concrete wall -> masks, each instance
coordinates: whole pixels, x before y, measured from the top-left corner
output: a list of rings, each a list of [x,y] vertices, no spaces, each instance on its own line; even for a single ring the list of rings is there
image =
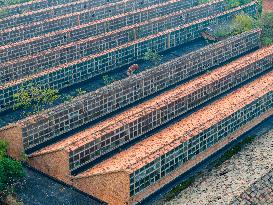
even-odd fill
[[[260,40],[260,31],[252,31],[212,45],[191,53],[139,74],[114,83],[98,90],[77,98],[72,101],[48,110],[39,115],[33,116],[19,122],[23,128],[23,133],[24,144],[26,149],[30,148],[40,143],[40,139],[44,139],[42,142],[60,135],[114,111],[136,101],[159,91],[175,83],[192,76],[193,75],[217,65],[236,56],[238,56],[250,50],[258,47]]]
[[[256,14],[256,4],[251,3],[251,4],[228,11],[217,15],[211,16],[183,26],[171,29],[167,31],[159,33],[148,38],[142,38],[124,45],[99,54],[93,55],[78,61],[73,64],[68,64],[63,67],[56,67],[41,73],[33,75],[25,79],[8,83],[1,87],[0,88],[0,111],[10,108],[13,104],[13,94],[16,93],[19,87],[30,83],[39,84],[43,87],[52,87],[57,89],[61,89],[82,81],[86,80],[98,75],[128,64],[142,58],[144,53],[150,48],[160,52],[200,37],[200,33],[209,25],[216,25],[230,20],[235,15],[243,11],[252,15]]]

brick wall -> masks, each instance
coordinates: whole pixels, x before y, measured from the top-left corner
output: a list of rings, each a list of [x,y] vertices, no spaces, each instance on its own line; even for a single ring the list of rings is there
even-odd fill
[[[225,2],[221,0],[220,1],[212,4],[203,5],[189,9],[176,12],[166,16],[153,20],[146,21],[129,27],[125,27],[121,29],[98,36],[89,38],[58,47],[54,49],[45,51],[31,56],[27,56],[13,61],[2,64],[0,80],[0,84],[3,84],[7,82],[22,78],[49,68],[69,63],[69,62],[77,60],[86,56],[93,55],[127,43],[131,41],[158,33],[168,29],[192,22],[198,19],[224,12]]]
[[[126,12],[132,11],[138,8],[142,8],[156,4],[167,0],[152,0],[144,1],[144,4],[140,4],[139,2],[143,2],[143,0],[139,0],[135,1],[130,0],[125,2],[123,1],[113,4],[109,4],[109,6],[97,7],[91,9],[73,13],[66,15],[60,16],[50,19],[46,19],[42,21],[36,22],[13,28],[6,29],[0,32],[0,45],[4,45],[8,43],[15,42],[30,38],[52,32],[67,29],[74,26],[79,26],[79,25],[94,21],[99,19],[106,18]],[[191,3],[191,0],[186,1]],[[190,3],[186,6],[191,6]]]
[[[183,92],[187,92],[187,96],[182,92],[175,97],[172,95],[172,99],[168,99],[163,102],[158,102],[157,106],[152,106],[147,108],[140,113],[136,113],[137,117],[130,116],[131,122],[128,124],[124,122],[130,117],[124,115],[124,119],[109,125],[101,129],[92,135],[96,140],[87,140],[79,147],[70,149],[70,169],[76,169],[89,162],[91,162],[98,157],[103,155],[111,150],[116,149],[122,145],[140,136],[157,127],[190,110],[212,98],[228,90],[254,76],[272,67],[273,59],[273,52],[272,55],[246,66],[242,65],[238,65],[239,69],[231,71],[229,74],[226,73],[220,77],[216,75],[215,80],[205,85],[198,87],[198,86],[189,93],[187,89]]]
[[[161,4],[156,4],[150,7],[145,8],[136,10],[132,12],[128,12],[123,14],[114,16],[110,18],[103,19],[95,21],[85,24],[67,29],[49,33],[47,34],[17,42],[0,47],[0,61],[3,62],[9,61],[15,59],[19,57],[37,53],[41,51],[50,49],[58,46],[67,44],[75,41],[94,36],[115,30],[124,27],[129,26],[143,22],[147,20],[162,16],[182,10],[187,8],[197,3],[197,0],[188,1],[182,0],[175,0],[173,1],[165,2]],[[19,36],[20,32],[16,34]]]
[[[82,81],[86,80],[98,75],[128,64],[142,58],[144,53],[150,48],[160,52],[200,37],[200,32],[210,25],[216,25],[230,20],[235,15],[243,11],[252,15],[256,14],[256,4],[252,3],[251,4],[240,7],[215,15],[175,28],[144,38],[140,39],[110,50],[109,51],[90,56],[72,63],[60,67],[56,67],[21,80],[5,84],[4,86],[0,86],[0,111],[9,108],[13,105],[13,94],[17,92],[18,88],[22,85],[32,83],[40,84],[44,87],[53,87],[59,89],[61,89]]]
[[[54,1],[53,4],[47,3],[46,5],[41,2],[40,2],[38,8],[40,10],[36,10],[35,4],[29,4],[33,6],[31,7],[33,8],[28,8],[22,4],[21,7],[26,7],[23,9],[19,7],[15,13],[11,16],[8,15],[9,11],[7,8],[6,12],[8,13],[4,13],[4,17],[0,18],[0,30],[3,30],[7,28],[20,26],[22,25],[29,24],[33,22],[41,21],[47,19],[52,18],[63,15],[68,14],[73,12],[77,12],[93,8],[97,6],[101,6],[104,4],[109,5],[118,2],[123,1],[121,0],[114,0],[108,1],[102,0],[94,1],[83,0],[79,1],[71,1],[63,2],[59,5],[58,1]],[[140,4],[140,3],[136,1],[136,3]],[[35,1],[30,1],[33,2]],[[21,10],[22,12],[19,11]]]
[[[258,47],[260,40],[260,31],[251,31],[212,45],[191,53],[139,74],[114,83],[80,97],[72,101],[46,111],[38,115],[26,119],[20,122],[23,128],[25,145],[26,149],[47,139],[52,138],[69,131],[118,109],[163,89],[179,81],[183,80],[232,58],[240,55],[250,50]],[[37,137],[37,141],[29,145],[29,140]]]
[[[170,173],[181,166],[186,162],[196,158],[200,154],[210,147],[212,147],[226,138],[236,131],[241,127],[258,118],[267,112],[272,110],[273,104],[273,92],[270,91],[249,104],[246,105],[242,108],[231,115],[224,116],[222,120],[208,129],[202,131],[201,133],[195,134],[191,138],[167,153],[155,159],[151,162],[147,164],[143,167],[139,167],[139,169],[132,173],[130,183],[131,181],[131,196],[135,195],[154,183],[161,178],[163,178]],[[154,164],[158,162],[158,165]],[[191,131],[194,133],[194,130]]]

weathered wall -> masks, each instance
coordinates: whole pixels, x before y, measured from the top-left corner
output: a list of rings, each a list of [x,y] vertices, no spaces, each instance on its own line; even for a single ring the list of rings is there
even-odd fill
[[[38,115],[26,119],[19,122],[23,128],[23,136],[26,149],[38,145],[41,139],[49,139],[57,136],[89,122],[145,97],[157,92],[173,84],[189,77],[202,71],[217,65],[233,57],[238,56],[254,48],[258,47],[260,40],[260,31],[251,31],[215,44],[181,57],[142,73],[104,87],[98,90],[77,98],[72,101],[46,111]]]
[[[249,130],[254,127],[273,114],[273,112],[272,108],[268,112],[264,113],[256,118],[250,121],[245,125],[243,126],[238,130],[233,133],[226,138],[223,139],[216,144],[199,154],[194,158],[193,159],[188,161],[178,168],[163,178],[161,179],[156,183],[146,188],[145,190],[130,198],[130,203],[128,204],[135,204],[143,199],[147,197],[173,180],[188,170],[204,160],[214,153],[230,143],[236,139]],[[240,203],[235,203],[231,205],[239,204]]]
[[[204,102],[228,90],[254,76],[272,67],[273,61],[273,51],[271,55],[260,60],[253,62],[249,65],[238,64],[238,67],[234,70],[230,69],[230,73],[220,74],[222,72],[216,73],[212,81],[209,77],[205,79],[210,82],[199,87],[198,86],[190,91],[186,89],[184,90],[188,94],[182,94],[176,97],[172,96],[171,99],[167,99],[163,102],[159,101],[157,105],[149,107],[140,113],[135,114],[135,116],[125,116],[123,121],[113,120],[115,123],[101,128],[98,132],[94,133],[90,132],[89,136],[99,136],[99,139],[89,140],[85,139],[81,146],[69,149],[69,157],[70,167],[72,170],[80,167],[88,162],[92,162],[96,158],[103,155],[113,149],[115,149],[128,142],[143,135],[149,131],[157,127],[190,110]],[[130,117],[130,123],[124,123]],[[178,86],[176,90],[180,89]]]
[[[140,0],[134,1],[130,0],[126,3],[123,1],[114,4],[110,4],[107,6],[97,7],[86,10],[79,12],[72,13],[67,15],[59,16],[51,19],[47,19],[37,22],[35,22],[21,26],[6,29],[0,32],[0,45],[5,45],[5,44],[23,40],[48,33],[60,30],[67,29],[74,26],[78,26],[90,22],[104,18],[108,18],[125,12],[129,12],[135,10],[133,9],[142,8],[163,2],[166,2],[166,0],[150,0],[146,1]],[[193,4],[189,3],[193,0],[187,0],[188,4],[184,3],[185,7],[189,8]],[[141,2],[146,2],[142,4]]]
[[[97,197],[98,198],[104,200],[102,201],[110,202],[110,205],[126,205],[129,200],[129,183],[130,185],[129,178],[129,174],[125,172],[115,172],[113,173],[109,173],[100,175],[96,175],[84,178],[75,178],[74,177],[72,185],[76,187],[82,191]]]
[[[5,12],[0,19],[0,30],[3,30],[7,28],[20,26],[22,25],[29,24],[33,22],[41,21],[47,19],[67,14],[74,12],[78,12],[90,9],[96,6],[108,6],[113,3],[120,2],[123,0],[112,0],[111,2],[103,0],[93,1],[84,0],[78,1],[72,1],[62,2],[54,1],[51,5],[48,1],[47,4],[43,4],[41,0],[38,10],[36,10],[37,6],[35,5],[35,1],[30,1],[28,5],[33,7],[27,8],[24,4],[19,6],[19,9],[16,5],[17,11],[11,16],[7,14],[11,11],[7,8],[3,8]],[[126,7],[126,1],[123,5]],[[38,1],[36,3],[38,6]],[[21,8],[23,6],[24,10]],[[139,4],[139,2],[135,1]],[[132,2],[130,5],[132,6]],[[22,12],[19,11],[22,10]]]
[[[13,16],[17,14],[21,14],[27,11],[36,11],[42,9],[48,8],[49,7],[56,6],[60,4],[65,4],[75,2],[79,0],[53,0],[55,1],[49,0],[34,0],[36,1],[32,1],[21,4],[17,4],[9,6],[4,6],[0,9],[4,11],[4,13],[3,17]],[[107,0],[98,0],[100,1],[95,1],[100,5],[104,4],[108,2]]]
[[[165,2],[161,4],[157,4],[153,5],[153,6],[114,16],[110,18],[102,19],[94,21],[74,27],[67,29],[49,33],[45,35],[43,35],[10,44],[0,47],[0,61],[9,61],[16,58],[40,52],[41,51],[46,50],[62,45],[86,38],[87,38],[118,29],[140,23],[153,18],[159,17],[182,10],[196,4],[197,0],[188,1],[180,0],[175,0],[173,1]],[[17,32],[16,34],[21,37],[21,32]]]
[[[70,179],[69,163],[68,165],[69,160],[67,155],[64,150],[59,150],[54,152],[34,158],[29,157],[27,161],[28,164],[40,171],[53,177],[63,181],[69,184],[72,182],[70,182],[71,178]]]
[[[8,154],[14,158],[19,159],[23,158],[24,152],[22,137],[22,130],[20,126],[13,124],[12,124],[0,129],[0,139],[3,140],[7,141],[9,143]]]
[[[195,20],[219,13],[223,12],[225,7],[225,2],[221,0],[218,2],[199,6],[173,13],[154,20],[149,20],[142,23],[127,27],[111,32],[107,33],[104,35],[97,36],[84,39],[49,50],[44,51],[31,56],[20,58],[10,62],[4,63],[1,66],[0,84],[15,80],[37,73],[41,72],[41,71],[77,60],[87,56],[93,55],[125,44],[131,41],[146,37],[180,25],[186,24]],[[134,35],[135,31],[137,35]]]
[[[56,67],[41,73],[33,75],[25,79],[5,84],[4,86],[0,87],[0,111],[9,108],[13,105],[13,94],[17,92],[19,86],[30,83],[30,82],[39,84],[44,87],[51,87],[60,89],[91,78],[98,75],[117,68],[121,66],[126,65],[142,58],[143,54],[146,52],[147,48],[151,48],[160,52],[200,37],[200,33],[209,25],[223,23],[231,19],[235,15],[243,11],[254,16],[257,8],[255,2],[247,5],[230,10],[217,15],[211,16],[180,27],[175,28],[159,33],[148,38],[142,38],[119,47],[109,50],[107,53],[105,52],[87,57],[75,62],[60,67]]]

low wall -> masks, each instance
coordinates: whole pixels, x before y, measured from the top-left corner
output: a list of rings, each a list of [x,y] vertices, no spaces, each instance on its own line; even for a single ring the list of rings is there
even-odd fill
[[[213,3],[206,4],[195,7],[170,14],[154,20],[147,21],[104,34],[104,35],[88,38],[58,47],[51,50],[47,50],[34,55],[21,58],[2,64],[0,80],[0,85],[10,81],[16,80],[48,69],[54,67],[74,61],[83,58],[87,56],[96,54],[127,43],[131,41],[146,37],[168,29],[192,22],[193,21],[223,12],[225,7],[225,2],[222,0]]]
[[[240,7],[212,16],[181,26],[147,37],[136,40],[124,45],[112,49],[108,51],[86,57],[82,59],[66,65],[52,68],[48,70],[20,80],[8,83],[0,87],[0,112],[9,108],[11,108],[14,103],[13,96],[17,91],[20,86],[30,84],[28,83],[40,84],[43,88],[52,87],[57,89],[61,89],[83,81],[117,68],[121,66],[126,65],[142,58],[144,53],[150,48],[159,51],[159,52],[179,45],[200,37],[202,31],[208,26],[227,22],[235,15],[243,11],[251,15],[255,15],[257,7],[256,3],[252,3],[247,5]]]
[[[69,131],[125,106],[136,101],[159,91],[175,83],[183,80],[232,58],[240,55],[248,51],[258,47],[260,40],[260,31],[257,30],[245,33],[215,44],[181,57],[142,73],[111,84],[100,89],[77,98],[72,101],[48,110],[38,115],[28,118],[19,122],[23,129],[23,135],[25,147],[27,149],[36,145],[38,143],[30,143],[28,139],[37,138],[43,138],[48,139],[53,138]]]

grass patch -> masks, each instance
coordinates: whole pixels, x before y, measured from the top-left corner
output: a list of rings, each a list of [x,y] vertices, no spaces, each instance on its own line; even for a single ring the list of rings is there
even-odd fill
[[[230,159],[233,156],[241,151],[244,146],[251,143],[255,140],[255,136],[249,136],[251,137],[247,137],[242,141],[240,142],[236,145],[230,149],[225,152],[222,156],[213,163],[214,165],[214,167],[218,167],[226,161]]]
[[[166,195],[164,200],[167,201],[169,201],[176,197],[179,193],[190,186],[195,181],[194,177],[191,177],[181,183],[175,187],[169,192]]]

